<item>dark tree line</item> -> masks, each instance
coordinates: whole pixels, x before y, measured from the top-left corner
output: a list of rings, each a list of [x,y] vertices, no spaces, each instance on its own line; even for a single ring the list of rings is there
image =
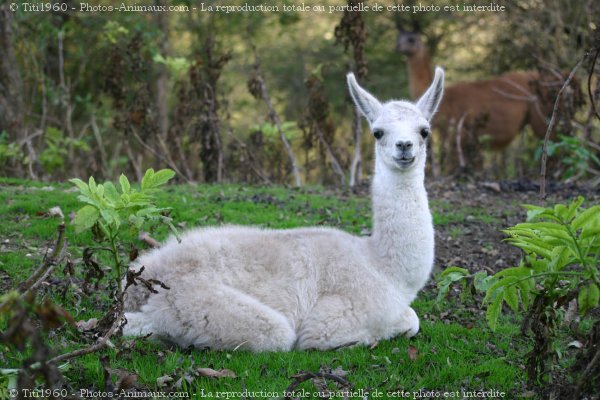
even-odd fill
[[[364,178],[372,160],[370,135],[362,135],[362,123],[349,103],[344,76],[353,70],[360,81],[387,98],[409,97],[404,56],[395,51],[397,28],[418,28],[426,38],[435,62],[444,64],[454,80],[492,76],[514,69],[537,69],[549,73],[568,70],[592,45],[597,26],[598,3],[590,0],[575,3],[564,0],[538,8],[532,0],[518,0],[502,14],[384,13],[345,12],[336,14],[269,13],[263,14],[213,14],[171,13],[103,15],[53,12],[41,14],[12,12],[7,4],[0,5],[0,173],[6,176],[52,179],[91,175],[113,178],[122,172],[140,177],[146,167],[172,167],[183,181],[218,182],[229,181],[342,183],[354,185]],[[591,111],[582,117],[575,108],[559,125],[560,132],[582,139],[587,147],[592,171],[598,133]],[[244,83],[252,77],[255,60],[260,59],[261,75],[267,94],[254,98]],[[591,63],[588,59],[578,75],[582,87]],[[524,156],[534,165],[535,142]],[[571,151],[566,144],[557,143],[559,151]],[[464,47],[473,45],[472,54],[464,55]],[[156,0],[157,5],[170,5],[169,0]]]

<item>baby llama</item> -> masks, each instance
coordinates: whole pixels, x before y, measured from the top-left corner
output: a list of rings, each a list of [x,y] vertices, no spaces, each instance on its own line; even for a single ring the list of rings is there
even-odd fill
[[[352,74],[347,75],[348,86],[355,104],[368,121],[375,138],[375,171],[372,184],[373,232],[370,237],[359,237],[332,228],[306,228],[275,230],[253,227],[231,226],[195,229],[185,234],[180,243],[172,239],[162,247],[142,255],[132,268],[145,267],[141,277],[163,281],[171,289],[157,288],[158,293],[151,293],[141,285],[129,286],[125,302],[126,320],[124,335],[148,335],[186,347],[192,345],[199,348],[226,349],[242,348],[257,352],[299,349],[329,349],[352,344],[369,344],[398,335],[414,336],[419,330],[419,319],[410,304],[429,277],[434,259],[434,232],[424,182],[427,137],[430,133],[430,122],[442,98],[444,74],[442,68],[436,68],[434,82],[415,104],[405,101],[391,101],[383,103],[359,86]]]

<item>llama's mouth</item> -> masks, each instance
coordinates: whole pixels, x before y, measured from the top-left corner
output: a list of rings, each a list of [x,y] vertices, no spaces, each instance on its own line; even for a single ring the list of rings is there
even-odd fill
[[[410,157],[407,157],[403,155],[404,156],[398,157],[393,157],[394,160],[400,167],[405,168],[409,166],[414,162],[415,158],[414,156]]]

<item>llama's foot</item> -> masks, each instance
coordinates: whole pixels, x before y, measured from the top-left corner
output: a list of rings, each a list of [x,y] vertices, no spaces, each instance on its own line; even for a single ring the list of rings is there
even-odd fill
[[[148,323],[152,322],[141,312],[126,312],[125,315],[126,323],[123,327],[123,336],[145,336],[153,333],[151,324]]]
[[[420,325],[419,319],[415,311],[411,307],[407,307],[406,311],[404,312],[402,316],[404,320],[403,325],[404,327],[400,330],[400,334],[409,338],[414,336],[418,333]]]
[[[149,296],[147,304],[142,307],[140,312],[126,314],[128,321],[123,333],[130,335],[145,335],[151,333],[155,337],[186,347],[192,345],[198,348],[227,349],[247,349],[253,351],[267,351],[290,350],[296,341],[296,334],[289,321],[284,315],[254,298],[233,288],[224,285],[208,288],[188,287],[181,285],[164,292]]]

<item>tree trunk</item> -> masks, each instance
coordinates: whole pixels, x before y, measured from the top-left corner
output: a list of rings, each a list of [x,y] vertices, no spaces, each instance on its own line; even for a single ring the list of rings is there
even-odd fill
[[[156,97],[158,113],[158,119],[159,133],[163,138],[167,138],[169,126],[168,113],[168,71],[166,65],[160,65],[157,66],[158,71],[158,75],[156,83]],[[169,34],[168,13],[159,12],[155,14],[157,19],[157,24],[163,35],[160,41],[160,54],[166,58],[169,53]],[[155,0],[155,4],[158,6],[165,6],[165,0]]]
[[[27,136],[24,124],[23,100],[22,96],[23,90],[23,83],[19,71],[13,47],[13,34],[12,29],[13,13],[10,9],[8,4],[0,5],[0,132],[6,131],[9,136],[9,140],[14,141],[22,142]]]
[[[350,173],[349,186],[353,187],[360,182],[361,177],[362,173],[362,151],[361,147],[362,137],[362,125],[361,116],[357,108],[354,108],[354,118],[352,126],[353,127],[354,147],[354,154],[350,169]]]
[[[364,47],[367,39],[367,32],[364,20],[361,12],[356,10],[357,0],[347,0],[348,7],[345,11],[339,24],[336,26],[334,31],[337,42],[343,44],[346,50],[351,46],[353,51],[354,69],[356,75],[359,80],[364,80],[368,72],[368,64],[365,55]],[[359,183],[362,175],[362,153],[361,149],[362,139],[362,128],[360,115],[355,108],[353,126],[353,136],[355,149],[350,169],[350,175],[349,186],[352,187]]]
[[[203,66],[204,72],[203,81],[200,82],[201,98],[203,111],[201,133],[201,157],[204,168],[204,177],[206,182],[222,182],[224,165],[223,164],[223,154],[221,134],[221,129],[219,117],[219,106],[217,90],[217,83],[223,68],[230,58],[230,54],[215,55],[215,43],[212,34],[208,34],[204,48],[205,62]]]

